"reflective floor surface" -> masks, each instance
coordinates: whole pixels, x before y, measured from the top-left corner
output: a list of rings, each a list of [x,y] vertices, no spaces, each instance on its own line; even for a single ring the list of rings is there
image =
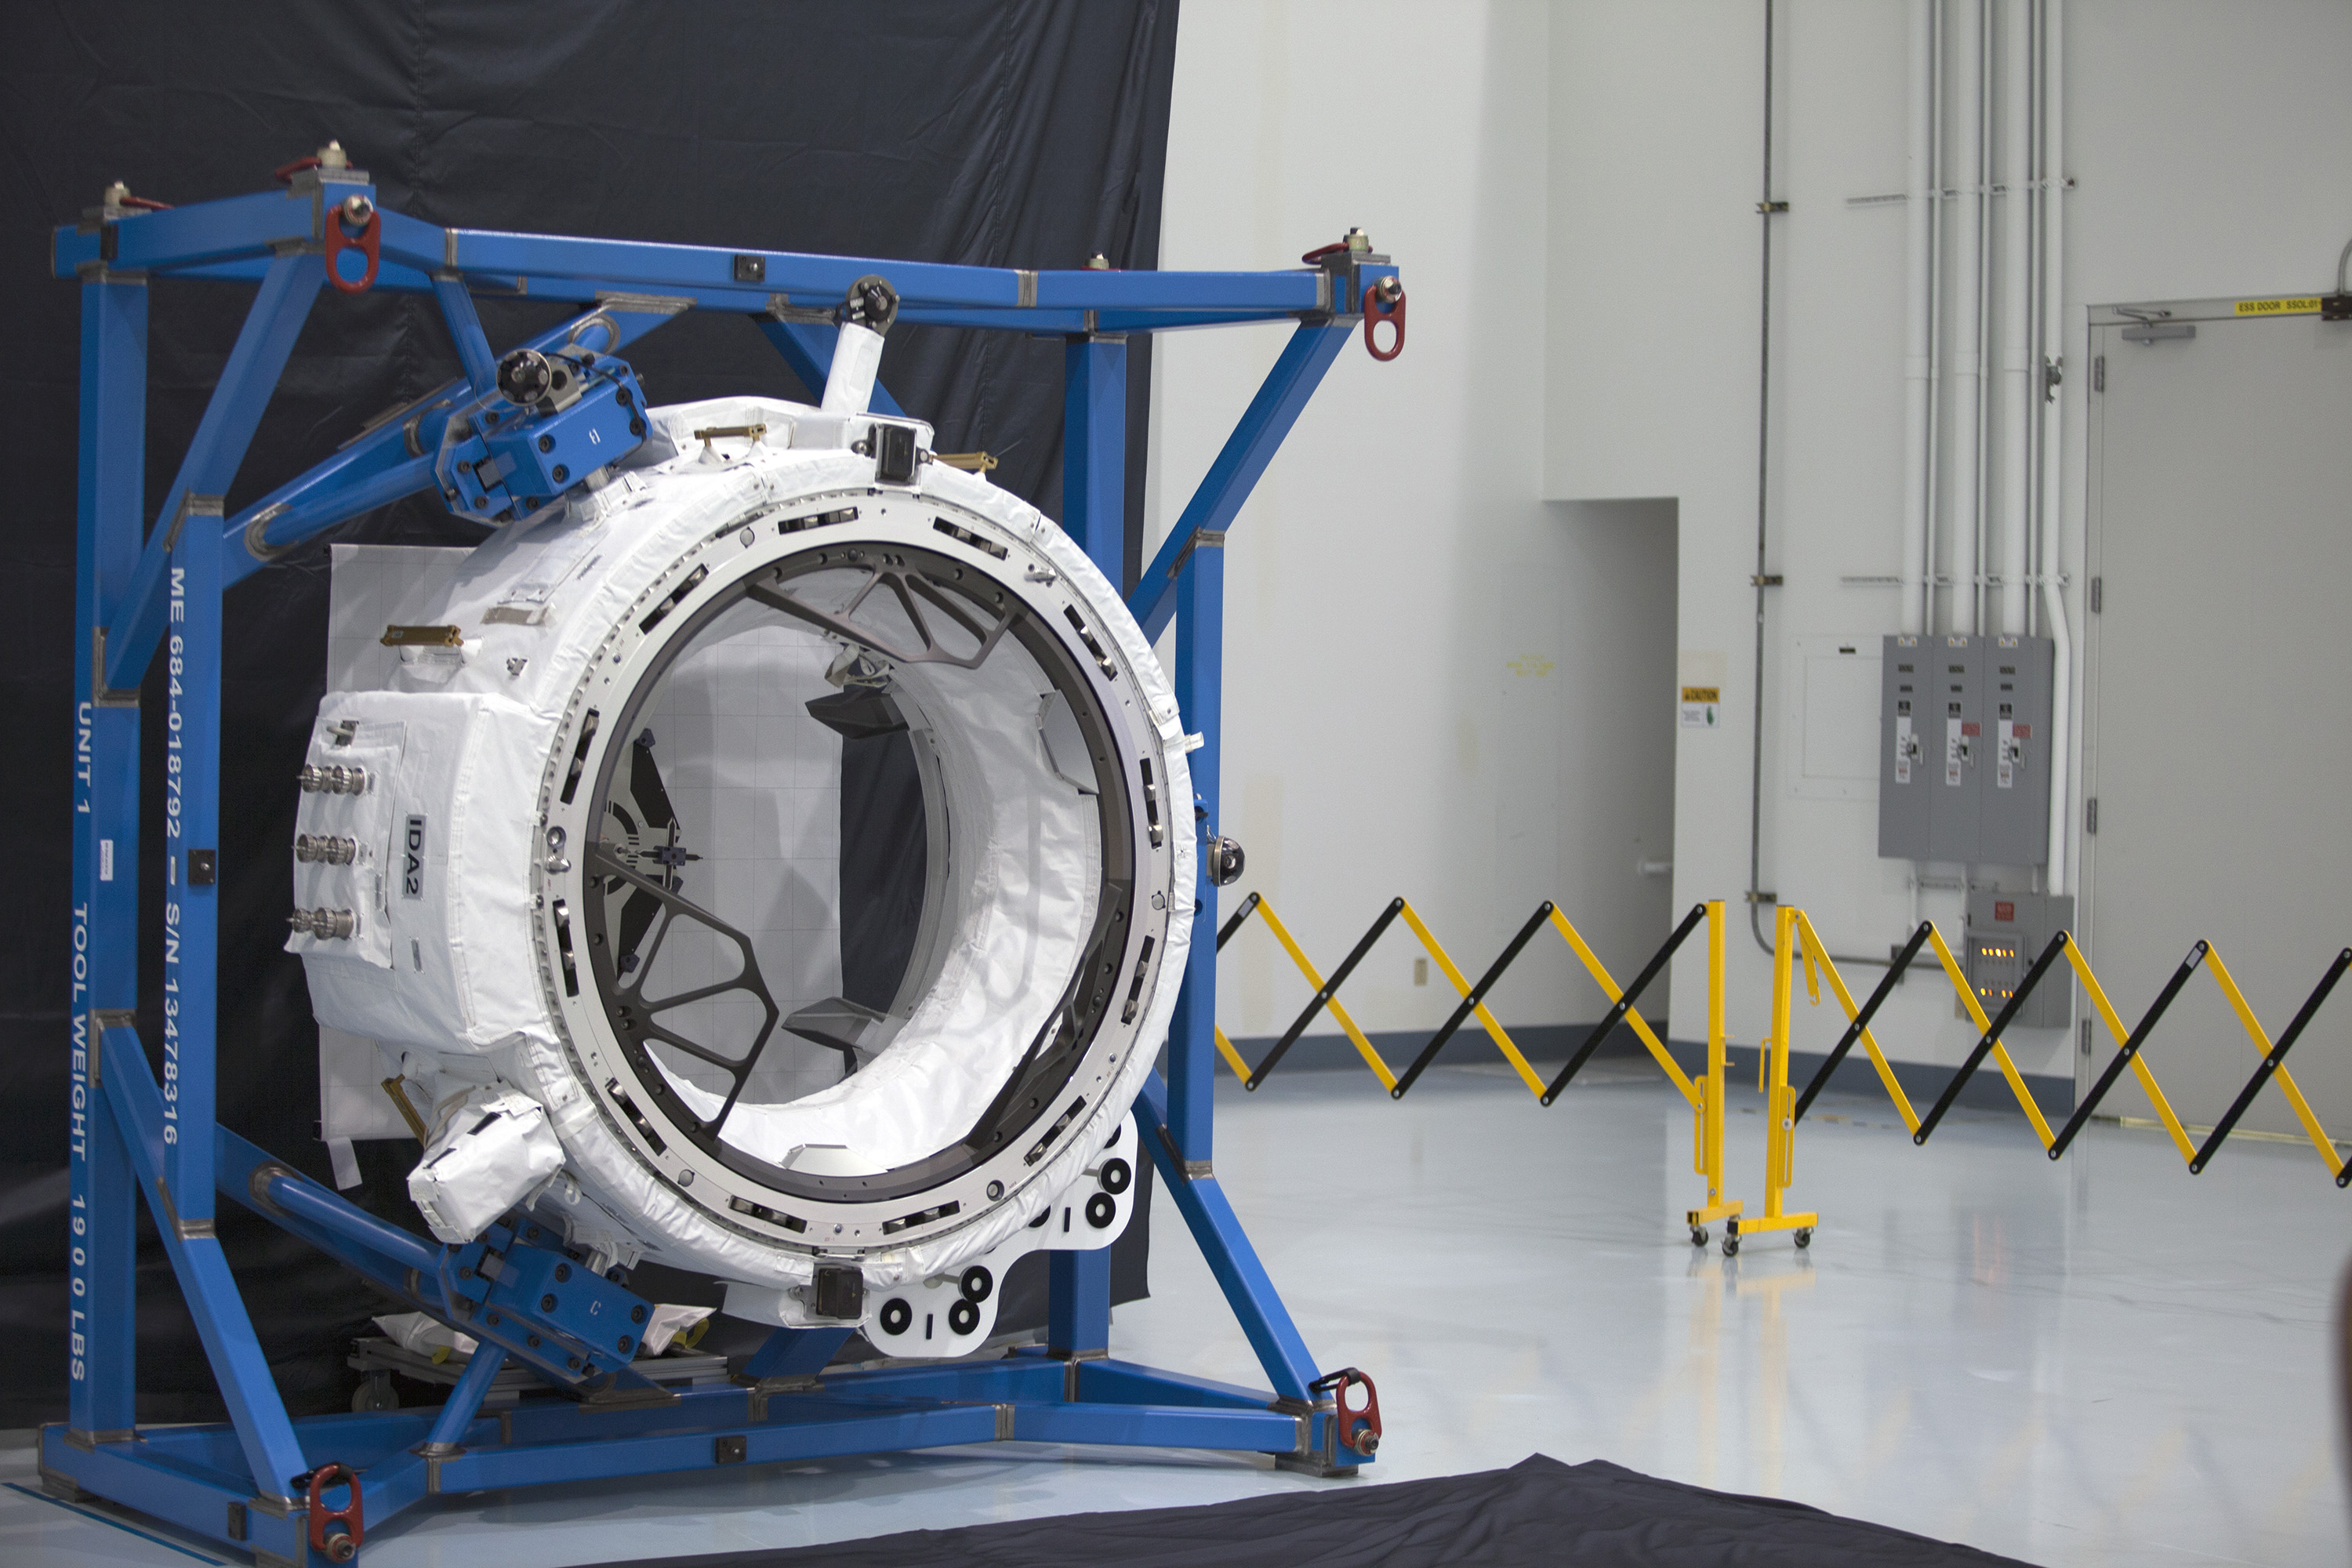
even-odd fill
[[[1969,1113],[1916,1149],[1884,1101],[1824,1100],[1801,1131],[1791,1202],[1822,1213],[1811,1251],[1759,1236],[1735,1259],[1691,1247],[1678,1214],[1698,1198],[1687,1110],[1646,1067],[1607,1062],[1546,1111],[1498,1068],[1440,1068],[1399,1104],[1360,1072],[1301,1072],[1248,1097],[1223,1080],[1217,1171],[1324,1365],[1357,1364],[1378,1379],[1388,1436],[1365,1482],[1312,1482],[1238,1456],[1005,1446],[440,1500],[373,1531],[360,1562],[373,1568],[539,1567],[801,1543],[1068,1511],[1162,1506],[1507,1466],[1537,1450],[1571,1462],[1594,1458],[1717,1489],[1772,1494],[2044,1564],[2344,1563],[2351,1540],[2329,1391],[2327,1315],[2347,1250],[2347,1204],[2309,1148],[2238,1142],[2193,1179],[2161,1134],[2099,1123],[2054,1167],[2016,1116]],[[1153,1299],[1118,1310],[1117,1354],[1233,1381],[1262,1381],[1165,1194],[1154,1219]],[[142,1535],[39,1498],[29,1448],[0,1452],[0,1561],[23,1565],[225,1562],[226,1553],[123,1514]],[[1759,1204],[1763,1124],[1751,1095],[1735,1099],[1728,1153],[1733,1194]]]

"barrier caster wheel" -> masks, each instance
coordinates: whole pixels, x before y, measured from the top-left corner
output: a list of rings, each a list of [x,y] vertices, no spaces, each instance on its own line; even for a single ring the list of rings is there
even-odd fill
[[[399,1399],[389,1373],[373,1373],[362,1382],[352,1397],[351,1407],[357,1414],[398,1409]]]
[[[1706,1246],[1709,1239],[1709,1234],[1706,1226],[1695,1226],[1690,1228],[1690,1241],[1694,1247],[1703,1248]]]
[[[1740,1244],[1739,1238],[1735,1235],[1726,1237],[1722,1243],[1722,1252],[1727,1258],[1737,1256]]]
[[[1794,1244],[1798,1248],[1802,1249],[1809,1247],[1812,1236],[1812,1230],[1809,1227],[1801,1227],[1794,1234]]]

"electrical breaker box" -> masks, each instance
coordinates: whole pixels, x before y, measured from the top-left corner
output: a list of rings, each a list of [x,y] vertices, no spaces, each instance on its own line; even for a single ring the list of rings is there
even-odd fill
[[[1929,665],[1927,710],[1930,732],[1927,747],[1930,775],[1927,859],[1969,863],[1977,862],[1981,810],[1979,773],[1984,756],[1982,739],[1982,639],[1972,636],[1951,635],[1924,639]]]
[[[2045,638],[1949,635],[1885,637],[1883,648],[1879,856],[1974,865],[2037,866],[2046,862],[2053,660],[2052,644]]]
[[[1882,722],[1877,853],[1882,858],[1918,859],[1927,858],[1929,791],[1931,783],[1927,741],[1931,642],[1937,640],[1919,636],[1893,635],[1884,638],[1882,659]]]
[[[1974,888],[1968,896],[1964,967],[1972,990],[1988,1016],[1994,1017],[2007,1005],[2030,968],[2056,932],[2073,928],[2074,899]],[[2013,1021],[2015,1027],[2063,1028],[2071,1025],[2074,985],[2073,971],[2063,957],[2054,961]]]
[[[1981,803],[1977,863],[2007,866],[2036,866],[2046,862],[2049,844],[2050,792],[2047,749],[2052,738],[2053,643],[2047,638],[2000,637],[1983,640],[1984,741],[1990,742],[1986,764],[1979,768]]]

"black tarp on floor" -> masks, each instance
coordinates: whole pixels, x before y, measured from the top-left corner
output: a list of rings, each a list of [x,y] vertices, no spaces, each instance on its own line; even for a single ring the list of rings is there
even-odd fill
[[[1718,1492],[1658,1479],[1601,1460],[1571,1466],[1538,1454],[1508,1469],[1391,1484],[1334,1482],[1328,1488],[1198,1507],[1058,1516],[802,1548],[646,1560],[625,1568],[1429,1568],[1444,1563],[1510,1568],[2023,1568],[2014,1560],[1826,1513],[1797,1502]]]

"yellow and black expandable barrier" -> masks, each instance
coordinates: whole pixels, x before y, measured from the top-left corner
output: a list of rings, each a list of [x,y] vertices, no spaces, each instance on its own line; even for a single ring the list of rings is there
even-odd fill
[[[1626,1024],[1694,1110],[1694,1171],[1706,1179],[1706,1203],[1685,1213],[1695,1241],[1705,1244],[1706,1225],[1720,1218],[1735,1225],[1743,1205],[1723,1195],[1724,1074],[1727,1051],[1724,1025],[1724,904],[1718,900],[1695,905],[1627,987],[1621,987],[1589,943],[1552,900],[1546,900],[1530,915],[1475,984],[1468,980],[1410,903],[1401,896],[1391,900],[1326,980],[1261,895],[1253,891],[1222,926],[1216,939],[1220,952],[1253,914],[1261,919],[1315,991],[1308,1003],[1254,1068],[1244,1059],[1221,1027],[1214,1031],[1215,1047],[1246,1089],[1258,1089],[1317,1016],[1328,1008],[1365,1063],[1396,1100],[1404,1097],[1465,1023],[1475,1017],[1538,1103],[1551,1106],[1614,1028]],[[1486,1005],[1486,996],[1547,924],[1559,933],[1612,1005],[1557,1074],[1547,1083]],[[1401,1075],[1392,1070],[1339,1000],[1338,991],[1393,923],[1402,919],[1460,996],[1460,1003]],[[1638,1010],[1638,1000],[1701,924],[1708,931],[1708,1035],[1706,1068],[1696,1083],[1683,1069]]]
[[[2133,1072],[2192,1174],[2206,1168],[2265,1084],[2275,1079],[2339,1188],[2352,1185],[2352,1161],[2341,1157],[2285,1064],[2285,1058],[2352,963],[2352,947],[2342,950],[2331,962],[2284,1033],[2273,1041],[2219,952],[2206,941],[2196,942],[2136,1025],[2127,1030],[2072,934],[2062,931],[2051,939],[1997,1016],[1989,1019],[1953,952],[1931,921],[1920,923],[1865,1004],[1857,1007],[1803,910],[1783,909],[1776,967],[1784,987],[1794,965],[1802,963],[1813,1002],[1819,1003],[1817,971],[1827,977],[1850,1022],[1839,1042],[1790,1109],[1790,1131],[1856,1043],[1862,1044],[1916,1144],[1925,1144],[1974,1073],[1991,1057],[2053,1161],[2062,1157],[2126,1069]],[[2200,968],[2210,973],[2262,1059],[2226,1112],[2199,1145],[2184,1127],[2145,1058],[2144,1047],[2159,1020]],[[2028,998],[2063,956],[2117,1047],[2089,1093],[2054,1133],[2000,1040]],[[1916,1112],[1870,1030],[1871,1021],[1923,946],[1929,944],[1980,1033],[1975,1047],[1924,1118]],[[1775,1012],[1775,1044],[1785,1048],[1786,1016]]]

